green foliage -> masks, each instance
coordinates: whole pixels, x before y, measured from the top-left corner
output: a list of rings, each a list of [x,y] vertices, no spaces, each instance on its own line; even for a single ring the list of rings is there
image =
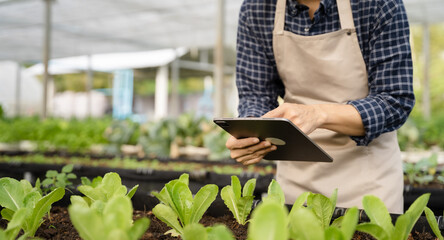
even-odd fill
[[[94,144],[103,144],[108,141],[102,135],[106,128],[111,122],[109,118],[99,119],[93,119],[77,120],[75,119],[67,120],[52,118],[41,120],[37,117],[19,117],[21,118],[4,119],[0,119],[0,142],[11,143],[17,143],[24,140],[36,142],[38,150],[44,151],[51,150],[62,150],[70,152],[86,152]]]
[[[288,226],[287,210],[283,205],[276,201],[265,201],[258,206],[253,212],[248,228],[248,240],[287,240],[289,234],[287,224]]]
[[[379,240],[403,240],[407,239],[414,225],[424,210],[431,194],[424,194],[414,201],[414,202],[405,213],[397,218],[395,225],[393,225],[389,212],[383,202],[377,197],[371,195],[363,197],[363,206],[367,215],[370,219],[370,223],[365,223],[358,225],[357,230],[368,233]]]
[[[225,204],[232,213],[237,222],[242,225],[245,225],[247,221],[247,217],[248,217],[251,211],[252,206],[254,197],[253,193],[256,185],[256,179],[250,179],[246,182],[242,191],[241,185],[239,180],[237,176],[231,176],[231,186],[225,186],[221,191],[221,197],[224,201]]]
[[[189,182],[189,175],[184,173],[177,179],[168,182],[160,192],[160,193],[153,192],[154,196],[162,202],[155,206],[152,210],[155,216],[172,228],[169,232],[175,235],[182,235],[184,232],[184,227],[193,223],[198,223],[204,214],[216,197],[218,193],[218,187],[213,184],[206,185],[199,190],[193,198],[193,196],[188,186]]]
[[[124,144],[131,144],[135,145],[137,143],[137,139],[139,134],[139,125],[133,121],[127,120],[114,120],[106,129],[103,134],[110,144],[106,147],[106,152],[110,154],[120,154],[120,147]]]
[[[184,227],[184,233],[182,237],[185,240],[234,240],[234,238],[230,230],[224,225],[217,225],[210,227],[205,227],[202,225],[197,223],[193,223]]]
[[[71,221],[78,232],[82,239],[89,240],[105,239],[126,240],[135,240],[140,238],[148,228],[150,222],[148,218],[141,218],[133,222],[133,208],[130,199],[124,196],[114,196],[105,203],[99,200],[90,206],[81,198],[77,198],[72,199],[72,203],[68,209]]]
[[[73,164],[68,164],[63,167],[60,173],[55,170],[48,170],[45,175],[46,177],[41,183],[41,187],[44,193],[46,193],[60,187],[61,188],[73,188],[73,183],[69,180],[74,179],[78,178],[77,177],[72,171],[74,166]]]
[[[263,201],[275,201],[282,205],[285,204],[285,196],[282,189],[276,180],[272,179],[272,180],[268,187],[267,196],[263,198]]]
[[[4,111],[2,106],[0,103],[0,119],[3,119],[4,117]]]
[[[90,205],[97,201],[100,201],[105,203],[114,197],[119,196],[127,196],[130,200],[137,189],[139,185],[134,186],[131,190],[127,191],[127,186],[122,185],[120,176],[117,173],[112,172],[106,173],[103,179],[99,178],[94,179],[91,185],[82,185],[78,187],[78,190],[86,196],[87,201]]]
[[[20,209],[14,213],[5,230],[0,229],[0,239],[7,240],[13,240],[17,239],[17,237],[21,229],[23,224],[24,224],[26,219],[27,209],[23,208],[21,209]],[[20,239],[25,239],[27,236],[27,234],[24,234]]]
[[[444,128],[441,126],[444,126],[444,111],[436,111],[429,120],[424,119],[424,117],[420,114],[412,114],[409,118],[407,122],[398,130],[398,139],[401,150],[422,149],[429,149],[437,146],[444,150]]]
[[[439,240],[444,240],[444,238],[441,233],[440,228],[439,228],[437,220],[432,210],[427,207],[426,206],[425,210],[426,218],[433,232]]]
[[[415,163],[403,162],[403,169],[406,180],[411,184],[425,185],[433,181],[435,177],[436,169],[438,165],[438,155],[434,152],[430,157],[426,157]]]
[[[138,142],[142,147],[144,151],[148,156],[153,157],[170,157],[170,149],[171,145],[176,137],[178,129],[173,119],[165,119],[156,121],[149,122],[141,126],[140,135]]]
[[[5,208],[1,212],[2,218],[3,218],[11,222],[14,220],[12,227],[15,229],[14,225],[20,225],[20,227],[24,232],[25,235],[29,237],[33,237],[37,228],[41,225],[43,216],[49,212],[53,203],[59,200],[64,196],[65,192],[64,188],[57,188],[47,195],[42,197],[39,191],[36,187],[33,188],[29,182],[25,180],[18,181],[11,178],[6,177],[0,179],[0,205]]]

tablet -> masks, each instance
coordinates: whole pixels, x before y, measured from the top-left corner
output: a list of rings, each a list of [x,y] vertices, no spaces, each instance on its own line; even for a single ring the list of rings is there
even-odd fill
[[[263,159],[270,160],[297,161],[318,162],[331,162],[334,160],[326,152],[289,120],[284,118],[214,118],[213,121],[219,126],[236,138],[256,137],[262,140],[266,140],[277,146],[277,149],[267,154]]]

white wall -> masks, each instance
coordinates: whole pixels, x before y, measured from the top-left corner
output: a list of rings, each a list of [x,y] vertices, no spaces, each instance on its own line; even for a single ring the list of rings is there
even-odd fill
[[[43,88],[41,82],[36,77],[24,72],[22,67],[20,94],[20,111],[22,115],[31,115],[40,114],[42,110],[43,92]],[[0,102],[7,116],[12,116],[16,115],[16,94],[17,70],[18,64],[10,61],[2,61],[0,64]]]

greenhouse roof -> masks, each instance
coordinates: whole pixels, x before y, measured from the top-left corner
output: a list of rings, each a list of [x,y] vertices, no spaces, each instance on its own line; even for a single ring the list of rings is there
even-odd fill
[[[52,10],[52,29],[51,58],[56,58],[104,53],[145,51],[161,49],[182,47],[193,48],[211,48],[216,43],[217,29],[218,1],[214,0],[66,0],[54,0]],[[44,36],[45,0],[0,0],[0,60],[29,61],[41,62],[42,58]],[[432,23],[444,21],[444,0],[404,0],[411,23]],[[235,45],[238,13],[242,0],[225,0],[225,44],[230,47]]]

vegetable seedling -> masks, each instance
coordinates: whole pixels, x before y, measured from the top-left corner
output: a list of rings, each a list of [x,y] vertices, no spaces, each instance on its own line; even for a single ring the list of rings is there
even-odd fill
[[[68,164],[63,167],[60,173],[58,171],[54,170],[48,170],[46,173],[46,178],[41,182],[41,186],[44,193],[46,193],[60,187],[62,188],[73,187],[73,183],[69,180],[74,179],[78,178],[77,177],[72,171],[74,166],[73,164]]]
[[[237,222],[242,225],[245,225],[247,221],[247,217],[248,217],[251,211],[254,197],[253,195],[256,184],[256,179],[249,179],[245,184],[243,190],[242,190],[240,182],[237,176],[232,175],[231,178],[231,186],[225,186],[221,191],[221,197],[224,201],[225,204],[232,213]]]
[[[45,196],[42,196],[36,187],[33,188],[28,180],[23,180],[19,181],[15,179],[5,177],[0,179],[0,205],[5,208],[1,212],[2,218],[12,222],[14,218],[14,224],[18,224],[27,237],[33,237],[38,227],[41,225],[43,216],[49,212],[53,203],[59,200],[64,196],[65,192],[64,188],[57,188]],[[23,221],[16,220],[24,218]]]
[[[184,227],[190,224],[199,222],[203,215],[215,199],[218,193],[218,189],[217,185],[211,184],[206,185],[199,190],[193,198],[192,194],[188,186],[189,182],[189,174],[184,173],[177,179],[168,182],[160,192],[160,193],[153,192],[153,195],[161,201],[161,203],[157,204],[152,210],[155,216],[172,228],[173,229],[167,232],[173,235],[182,235],[184,232]]]
[[[94,202],[99,200],[106,203],[108,201],[112,198],[116,196],[126,196],[131,199],[137,190],[139,185],[134,186],[132,189],[127,192],[127,186],[122,185],[120,176],[117,173],[111,172],[106,174],[103,178],[95,178],[92,183],[92,185],[82,185],[78,187],[78,190],[85,195],[88,200],[88,203],[91,204]],[[86,179],[83,180],[87,183]]]
[[[392,220],[386,207],[380,199],[373,195],[364,196],[363,201],[363,206],[367,215],[370,219],[370,223],[362,223],[357,226],[357,230],[367,233],[380,240],[406,240],[408,237],[416,222],[425,208],[431,194],[423,194],[423,195],[416,199],[405,213],[397,218],[395,225],[392,224]]]
[[[96,201],[90,206],[80,198],[72,201],[72,205],[68,209],[71,221],[78,232],[82,239],[88,240],[107,239],[114,239],[137,240],[143,235],[148,228],[150,223],[149,219],[145,217],[137,220],[133,222],[133,208],[130,199],[125,196],[113,196],[108,202],[104,203],[100,200]]]

